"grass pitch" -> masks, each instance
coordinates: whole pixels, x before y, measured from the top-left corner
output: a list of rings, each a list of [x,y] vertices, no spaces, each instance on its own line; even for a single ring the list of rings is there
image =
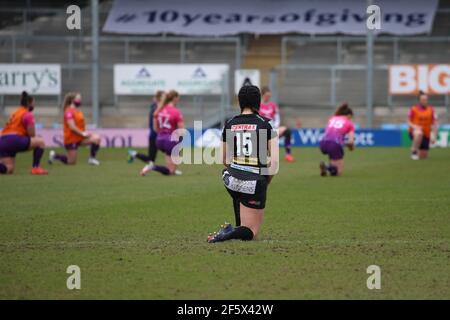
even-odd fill
[[[99,167],[87,166],[87,149],[82,150],[76,167],[54,164],[48,177],[29,176],[31,153],[18,155],[16,174],[12,176],[0,176],[0,299],[79,299],[83,298],[128,299],[405,299],[450,299],[450,149],[432,150],[430,159],[423,161],[409,161],[407,148],[387,148],[383,149],[358,149],[352,153],[347,152],[345,176],[338,178],[319,178],[318,162],[323,158],[317,149],[295,149],[296,163],[283,163],[269,190],[264,224],[259,240],[250,242],[236,241],[211,245],[206,243],[207,234],[217,229],[224,220],[233,221],[231,200],[221,184],[221,166],[187,165],[181,167],[185,174],[180,177],[164,177],[155,172],[144,178],[138,175],[142,163],[127,164],[125,150],[100,150],[99,157],[103,164]],[[381,290],[368,290],[366,267],[374,264],[381,267]],[[68,290],[66,269],[70,264],[81,267],[81,290]]]

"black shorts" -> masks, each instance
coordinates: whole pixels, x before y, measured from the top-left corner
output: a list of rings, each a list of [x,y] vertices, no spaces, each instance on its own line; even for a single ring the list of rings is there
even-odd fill
[[[419,150],[429,150],[430,148],[430,139],[423,136],[422,139],[421,143],[419,147]],[[413,136],[412,133],[409,133],[409,136],[411,140],[413,140]]]
[[[81,142],[76,142],[78,143],[64,144],[65,149],[68,150],[77,150],[81,144]]]
[[[265,207],[268,182],[268,178],[262,175],[262,179],[254,180],[242,180],[232,176],[226,169],[223,172],[223,180],[225,188],[233,199],[237,200],[245,206],[250,208],[257,209],[264,209]]]

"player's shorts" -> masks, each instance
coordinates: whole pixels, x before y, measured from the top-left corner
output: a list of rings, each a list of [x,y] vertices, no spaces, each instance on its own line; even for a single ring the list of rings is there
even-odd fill
[[[330,160],[340,160],[344,158],[344,150],[341,144],[338,143],[334,141],[330,141],[322,140],[320,143],[320,149],[323,154],[328,155]]]
[[[429,150],[430,148],[430,138],[423,136],[422,139],[421,143],[419,147],[419,150]],[[409,136],[411,140],[413,140],[413,136],[412,133],[409,133]]]
[[[68,150],[77,150],[80,145],[81,145],[81,140],[80,142],[67,144],[64,144],[65,149]]]
[[[222,178],[226,189],[230,195],[233,199],[237,200],[245,206],[250,208],[257,209],[264,209],[265,207],[267,190],[268,182],[267,178],[262,179],[258,180],[242,180],[234,177],[225,169],[224,169]]]
[[[5,135],[0,137],[0,158],[7,157],[15,157],[17,153],[29,150],[31,138],[27,136],[17,135]]]
[[[172,141],[171,138],[171,134],[158,134],[157,138],[156,139],[156,145],[158,149],[165,153],[165,154],[171,156],[173,148],[181,142],[178,141]]]

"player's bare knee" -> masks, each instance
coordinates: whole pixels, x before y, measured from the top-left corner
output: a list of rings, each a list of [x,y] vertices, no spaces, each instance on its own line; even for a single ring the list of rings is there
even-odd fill
[[[40,138],[36,138],[36,146],[39,148],[45,148],[45,143],[44,139],[39,137]]]
[[[97,144],[98,145],[99,145],[101,141],[101,137],[99,135],[95,134],[92,136],[92,139],[93,143]]]

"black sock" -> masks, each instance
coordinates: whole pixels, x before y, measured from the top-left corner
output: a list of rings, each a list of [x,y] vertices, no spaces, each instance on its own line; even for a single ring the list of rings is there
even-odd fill
[[[151,169],[158,172],[159,172],[164,175],[170,175],[170,171],[167,167],[163,166],[156,165]]]
[[[6,174],[7,172],[7,167],[2,163],[0,163],[0,174]]]
[[[147,156],[143,154],[139,153],[137,153],[135,157],[146,163],[148,163],[150,161],[150,157]]]
[[[225,241],[235,239],[246,241],[249,241],[253,239],[254,235],[251,229],[247,227],[243,226],[238,226],[240,227],[235,227],[232,232],[227,233],[222,237],[222,241]]]
[[[331,176],[337,176],[338,170],[336,166],[330,164],[330,165],[327,166],[327,170],[330,172]]]
[[[149,160],[150,161],[154,162],[156,158],[157,152],[156,139],[150,139],[149,142],[148,156]]]
[[[91,144],[90,147],[90,154],[91,158],[95,158],[98,150],[99,150],[100,146],[101,145],[95,144]]]
[[[284,139],[285,150],[287,154],[291,154],[291,136],[292,134],[290,129],[288,127],[283,134],[285,141]]]
[[[41,158],[42,158],[44,151],[45,150],[39,147],[38,147],[33,150],[33,160],[32,164],[33,168],[39,167]]]
[[[56,154],[54,158],[56,160],[58,160],[65,164],[69,163],[68,162],[68,159],[66,155],[60,154]]]
[[[235,221],[236,227],[240,226],[241,225],[240,212],[240,201],[236,199],[233,199],[233,205],[235,217]]]

